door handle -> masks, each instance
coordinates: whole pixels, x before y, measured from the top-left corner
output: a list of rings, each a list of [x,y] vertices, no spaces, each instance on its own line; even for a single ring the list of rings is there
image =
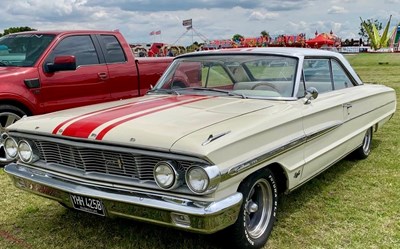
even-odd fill
[[[102,80],[106,80],[108,77],[107,73],[105,72],[100,72],[99,74],[98,72],[98,77]]]
[[[352,108],[352,104],[350,103],[346,103],[342,105],[344,106],[343,107],[348,109],[351,108]]]
[[[343,108],[346,108],[348,116],[349,114],[350,116],[350,108],[352,108],[352,104],[350,103],[345,103],[344,105],[343,103]]]

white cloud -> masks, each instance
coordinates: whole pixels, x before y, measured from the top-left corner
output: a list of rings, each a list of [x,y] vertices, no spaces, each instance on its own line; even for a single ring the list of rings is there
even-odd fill
[[[270,12],[263,13],[259,11],[253,11],[250,15],[249,20],[257,20],[261,21],[266,20],[271,20],[276,19],[280,16],[279,15],[278,13],[274,13]]]
[[[341,14],[348,13],[348,9],[347,11],[344,7],[338,6],[332,6],[328,11],[329,14]]]
[[[338,4],[349,3],[355,3],[360,1],[357,0],[331,0],[332,5]]]

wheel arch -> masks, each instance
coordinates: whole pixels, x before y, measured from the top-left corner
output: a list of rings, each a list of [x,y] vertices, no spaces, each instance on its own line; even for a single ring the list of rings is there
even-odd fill
[[[7,105],[14,106],[20,109],[29,116],[32,115],[33,115],[33,111],[25,105],[22,103],[18,101],[9,99],[2,99],[4,100],[0,100],[0,105]]]
[[[278,163],[275,162],[253,172],[247,176],[243,179],[241,181],[238,187],[238,190],[243,183],[243,182],[251,176],[258,173],[266,168],[268,168],[273,174],[277,183],[278,191],[280,193],[285,193],[288,189],[288,179],[284,169],[282,165]]]
[[[283,166],[278,163],[273,163],[269,165],[265,167],[267,167],[271,170],[275,177],[278,185],[278,192],[281,193],[285,193],[288,188],[288,179],[284,169]]]

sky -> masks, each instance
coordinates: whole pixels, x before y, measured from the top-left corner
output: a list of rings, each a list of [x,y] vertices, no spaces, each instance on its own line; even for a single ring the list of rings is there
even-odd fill
[[[246,37],[255,37],[260,36],[261,31],[266,31],[273,37],[284,34],[293,35],[305,33],[307,38],[314,38],[316,30],[320,33],[332,31],[336,35],[343,39],[359,39],[360,19],[377,19],[385,25],[392,14],[391,28],[400,23],[400,0],[272,0],[198,0],[194,1],[188,0],[183,1],[171,0],[1,0],[1,13],[0,32],[7,28],[26,26],[39,30],[72,29],[119,30],[129,43],[142,43],[161,42],[179,45],[188,45],[196,41],[201,42],[218,39],[231,39],[234,34],[239,34]],[[188,30],[182,25],[182,21],[192,19],[193,29]],[[153,31],[161,31],[160,35],[149,35]]]

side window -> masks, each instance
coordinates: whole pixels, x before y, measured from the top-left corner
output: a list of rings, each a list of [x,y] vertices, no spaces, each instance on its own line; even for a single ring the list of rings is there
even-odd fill
[[[354,86],[353,85],[353,84],[349,77],[348,77],[346,73],[342,67],[337,61],[333,60],[332,61],[332,69],[333,73],[334,89],[336,90]]]
[[[67,37],[60,41],[47,58],[45,62],[53,62],[55,57],[65,55],[71,55],[75,56],[77,66],[86,65],[99,64],[99,59],[93,43],[91,37],[87,35],[82,35],[78,36],[73,36]]]
[[[115,36],[111,35],[101,35],[100,38],[102,44],[103,44],[106,51],[105,52],[106,62],[109,63],[125,62],[126,61],[126,57],[122,48],[118,40]]]
[[[310,87],[315,87],[319,93],[331,91],[333,90],[332,83],[330,65],[329,59],[305,59],[303,69],[305,84],[306,89]]]

